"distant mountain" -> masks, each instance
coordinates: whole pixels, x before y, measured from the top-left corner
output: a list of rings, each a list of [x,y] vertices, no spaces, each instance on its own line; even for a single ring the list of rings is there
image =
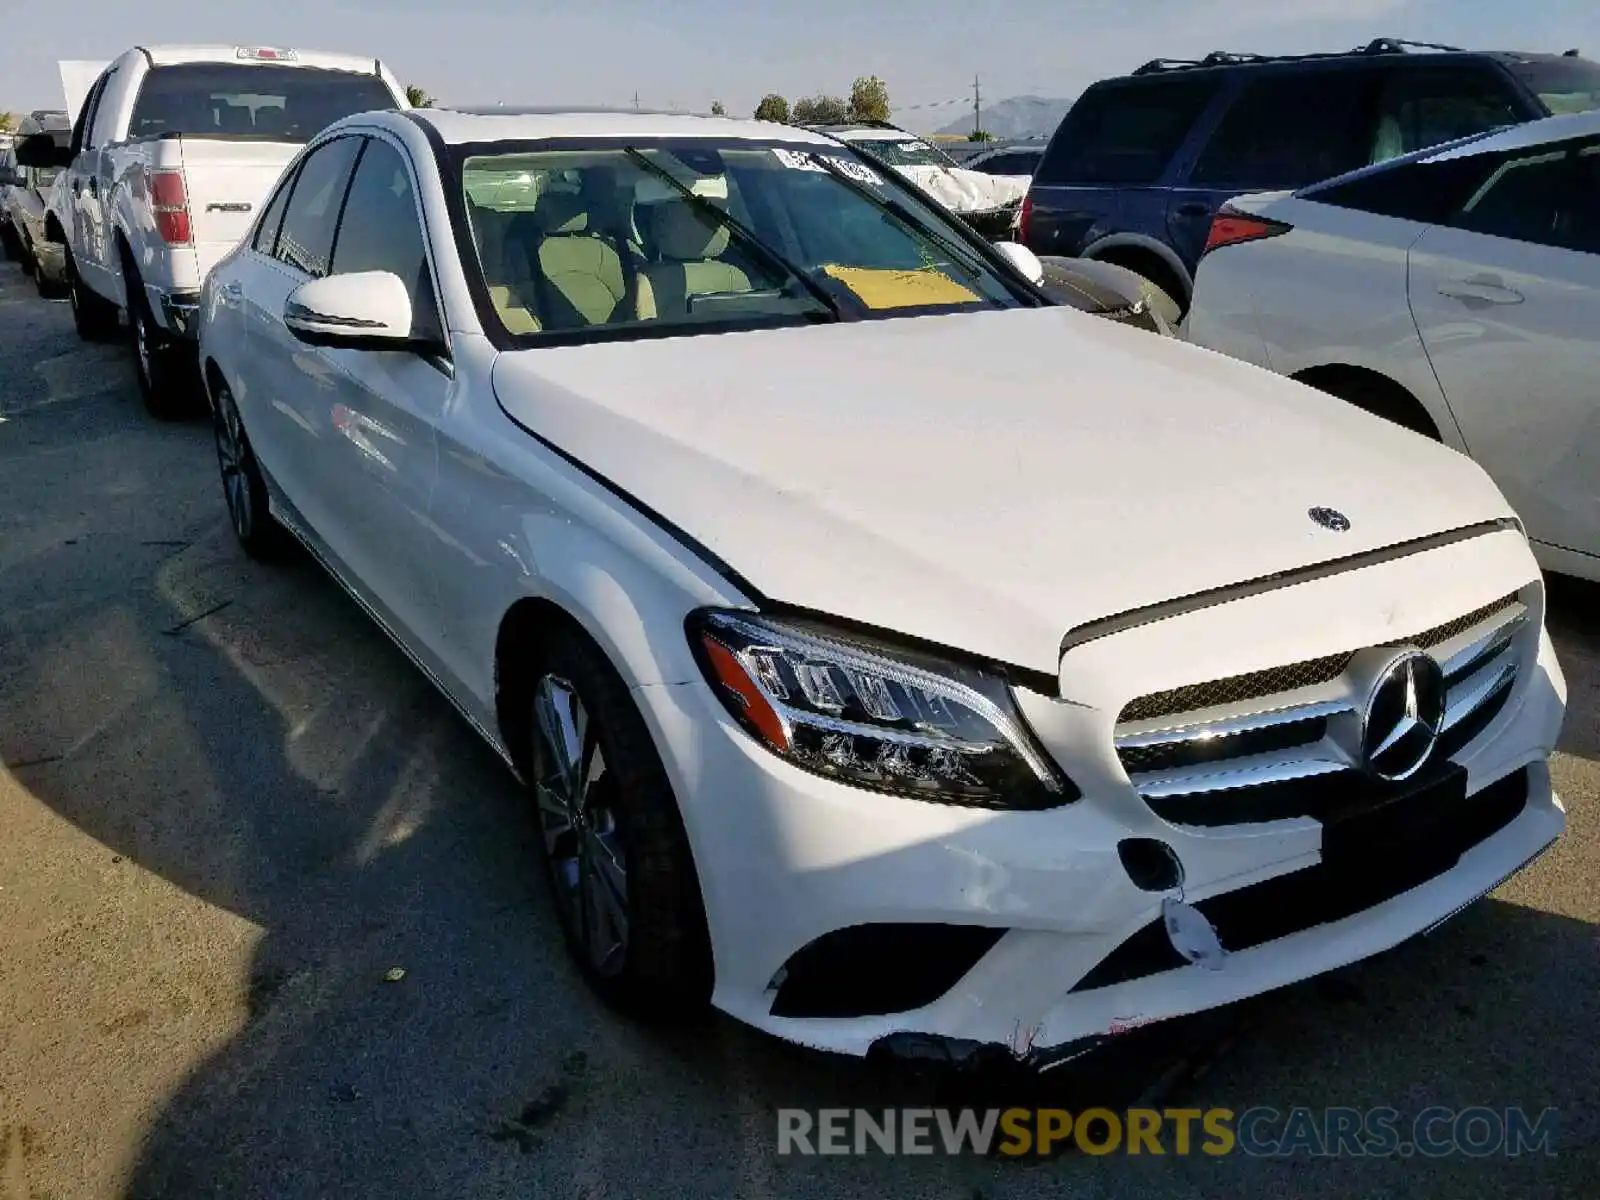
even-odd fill
[[[1047,138],[1052,135],[1074,100],[1027,95],[1005,99],[984,106],[982,113],[982,128],[1000,140],[1021,140],[1031,138]],[[935,131],[939,134],[961,135],[971,133],[974,119],[969,114]]]

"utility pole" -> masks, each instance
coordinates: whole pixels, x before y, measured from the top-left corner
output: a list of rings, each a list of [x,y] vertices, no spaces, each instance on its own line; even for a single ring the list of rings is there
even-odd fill
[[[981,126],[981,93],[979,77],[975,74],[973,86],[974,94],[974,135],[980,135],[982,131]]]
[[[639,94],[636,90],[633,96],[634,107],[636,112],[640,110],[640,99]]]

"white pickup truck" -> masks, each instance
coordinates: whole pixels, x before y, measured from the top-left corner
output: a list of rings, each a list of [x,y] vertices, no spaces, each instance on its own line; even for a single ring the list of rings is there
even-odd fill
[[[408,107],[403,88],[380,61],[350,55],[250,47],[154,46],[131,49],[106,65],[83,99],[68,148],[43,139],[18,145],[19,163],[64,168],[47,219],[47,237],[66,246],[65,270],[77,330],[88,340],[117,337],[121,313],[127,313],[140,387],[148,410],[160,417],[185,414],[195,393],[193,325],[205,273],[242,237],[282,171],[304,143],[333,121],[363,111]]]

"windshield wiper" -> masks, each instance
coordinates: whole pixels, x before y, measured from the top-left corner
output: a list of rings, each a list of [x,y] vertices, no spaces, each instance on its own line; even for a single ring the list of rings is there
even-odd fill
[[[728,212],[698,194],[659,164],[650,159],[635,147],[627,146],[623,151],[633,162],[665,182],[703,214],[725,228],[747,248],[763,259],[769,268],[774,268],[798,281],[815,300],[822,305],[835,321],[853,320],[837,301],[805,272],[780,252],[775,250]]]

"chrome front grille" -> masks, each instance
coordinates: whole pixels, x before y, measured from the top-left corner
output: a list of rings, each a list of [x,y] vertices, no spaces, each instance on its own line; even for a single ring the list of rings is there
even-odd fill
[[[1344,742],[1332,735],[1333,723],[1358,720],[1366,699],[1349,675],[1364,648],[1345,653],[1139,697],[1123,707],[1115,732],[1115,750],[1133,785],[1158,814],[1178,824],[1220,825],[1303,816],[1325,816],[1375,792],[1375,783],[1358,767]],[[1432,759],[1442,764],[1460,753],[1490,725],[1512,692],[1519,671],[1518,636],[1529,620],[1529,609],[1515,594],[1395,644],[1425,649],[1440,663],[1446,686],[1444,729]]]

